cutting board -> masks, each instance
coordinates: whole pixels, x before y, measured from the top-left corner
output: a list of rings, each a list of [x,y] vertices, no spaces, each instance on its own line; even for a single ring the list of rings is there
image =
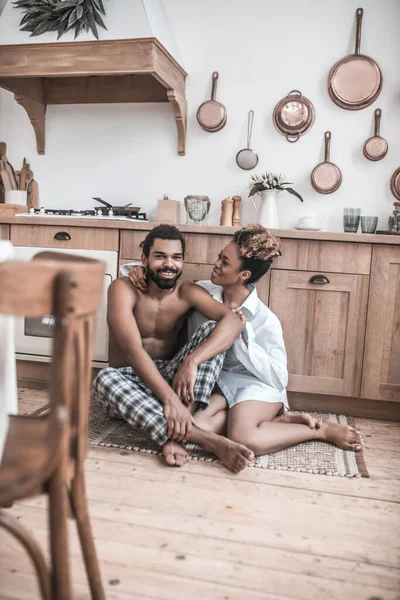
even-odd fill
[[[23,213],[27,213],[28,209],[27,205],[16,204],[12,204],[11,203],[7,204],[0,204],[0,215],[7,216],[13,216],[16,214]]]

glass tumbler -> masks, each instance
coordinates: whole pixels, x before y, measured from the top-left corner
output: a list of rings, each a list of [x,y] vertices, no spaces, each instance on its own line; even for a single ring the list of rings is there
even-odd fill
[[[376,232],[378,221],[378,217],[368,216],[362,216],[361,219],[361,229],[362,233],[370,233],[374,234]]]
[[[348,232],[357,233],[360,221],[361,209],[357,208],[345,208],[344,211],[343,220],[344,232]]]

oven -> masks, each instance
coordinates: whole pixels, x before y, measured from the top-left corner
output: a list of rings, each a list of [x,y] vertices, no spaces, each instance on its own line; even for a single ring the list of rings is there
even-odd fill
[[[74,254],[102,261],[106,264],[102,302],[96,316],[95,329],[95,335],[93,347],[92,366],[102,368],[108,365],[109,357],[109,333],[107,323],[107,294],[109,285],[117,276],[118,257],[116,251],[84,250],[74,250],[14,246],[15,260],[30,261],[35,255],[42,251],[48,251]],[[15,318],[15,327],[16,359],[40,362],[51,362],[52,339],[54,328],[54,321],[51,315],[43,315],[43,318],[35,319]]]

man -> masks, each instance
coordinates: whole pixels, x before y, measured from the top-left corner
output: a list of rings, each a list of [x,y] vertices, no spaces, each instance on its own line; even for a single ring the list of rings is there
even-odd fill
[[[108,306],[108,323],[118,346],[117,368],[106,368],[100,372],[93,384],[92,395],[110,415],[122,417],[132,425],[148,428],[153,439],[162,446],[166,464],[181,466],[187,461],[187,453],[180,443],[190,441],[215,454],[227,468],[236,473],[245,468],[254,454],[244,446],[213,433],[205,432],[198,427],[192,414],[196,408],[205,409],[223,364],[224,353],[242,332],[243,326],[240,318],[222,304],[214,300],[206,291],[191,283],[179,281],[183,268],[185,241],[181,232],[171,225],[160,225],[152,230],[144,240],[142,260],[148,274],[148,293],[144,294],[132,286],[127,277],[116,280],[109,287]],[[177,354],[179,335],[186,326],[187,317],[193,308],[217,324],[206,322]]]

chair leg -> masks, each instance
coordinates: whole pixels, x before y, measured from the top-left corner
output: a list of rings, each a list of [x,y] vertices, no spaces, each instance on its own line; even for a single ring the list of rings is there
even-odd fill
[[[59,467],[50,478],[48,483],[49,499],[50,550],[52,569],[51,577],[52,589],[52,600],[72,600],[70,577],[68,542],[68,513],[69,513],[67,489],[61,469]]]
[[[43,600],[51,600],[50,587],[50,575],[43,556],[37,543],[27,530],[14,518],[2,511],[0,511],[0,527],[4,528],[12,534],[25,548],[35,568],[39,582],[40,590]]]
[[[73,480],[71,486],[71,501],[76,522],[86,569],[90,587],[92,600],[105,600],[105,596],[96,552],[88,510],[84,477],[83,473],[79,473]]]

